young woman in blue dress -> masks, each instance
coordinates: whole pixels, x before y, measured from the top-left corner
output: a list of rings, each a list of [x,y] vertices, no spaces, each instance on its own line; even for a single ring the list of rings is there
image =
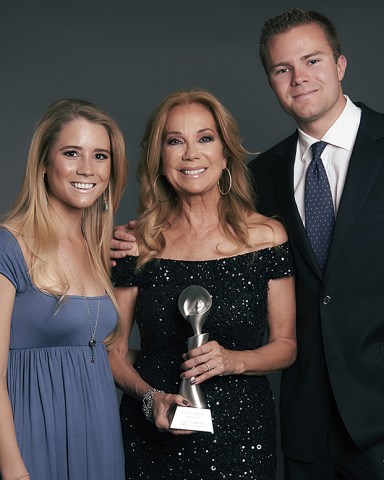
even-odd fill
[[[57,101],[49,107],[37,125],[32,141],[24,180],[14,207],[5,217],[0,233],[0,475],[3,480],[42,479],[59,480],[124,479],[123,452],[114,384],[106,352],[105,340],[116,327],[118,317],[109,277],[109,246],[114,214],[125,186],[127,165],[123,135],[115,121],[99,107],[83,100],[68,99]]]

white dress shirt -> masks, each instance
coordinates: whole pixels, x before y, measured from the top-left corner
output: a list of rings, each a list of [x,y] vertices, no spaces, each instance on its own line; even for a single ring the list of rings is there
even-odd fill
[[[361,109],[354,105],[346,95],[346,105],[343,111],[339,117],[321,139],[317,139],[310,136],[298,129],[299,134],[294,167],[294,191],[295,199],[299,212],[304,224],[305,224],[304,193],[305,191],[305,177],[307,169],[312,159],[311,145],[321,140],[328,143],[321,156],[328,178],[333,199],[336,217],[338,210],[352,152],[360,122],[361,114]]]

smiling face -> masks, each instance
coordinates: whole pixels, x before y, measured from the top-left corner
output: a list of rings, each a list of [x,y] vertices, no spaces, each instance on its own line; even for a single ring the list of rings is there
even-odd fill
[[[102,126],[81,118],[66,123],[59,133],[55,142],[49,152],[45,172],[49,202],[56,212],[71,211],[85,208],[90,206],[101,196],[108,186],[111,166],[111,149],[109,136],[107,130]]]
[[[218,132],[215,120],[212,114],[205,106],[195,103],[187,105],[177,106],[170,110],[166,121],[162,151],[162,172],[177,193],[184,195],[200,195],[210,193],[219,196],[217,183],[226,165],[226,159],[224,155],[224,147]]]
[[[344,76],[346,65],[346,59],[342,55],[335,61],[331,46],[321,27],[312,23],[295,27],[284,33],[280,33],[272,37],[267,44],[266,66],[270,84],[282,108],[295,119],[299,127],[308,134],[320,138],[336,120],[343,110],[345,102],[340,82]]]

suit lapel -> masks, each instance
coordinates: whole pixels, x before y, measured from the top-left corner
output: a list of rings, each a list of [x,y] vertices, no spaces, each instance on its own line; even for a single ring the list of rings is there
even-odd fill
[[[289,236],[290,242],[296,244],[298,250],[306,260],[309,265],[320,278],[322,278],[322,272],[317,262],[310,244],[294,198],[293,179],[294,164],[297,144],[297,132],[283,143],[275,158],[275,162],[270,166],[271,172],[271,177],[274,183],[275,195],[278,205],[278,210],[281,215]]]
[[[383,138],[383,116],[372,111],[361,104],[357,104],[362,110],[362,116],[360,125],[351,157],[345,184],[337,215],[334,233],[327,266],[325,273],[325,277],[329,274],[342,250],[344,242],[355,222],[357,216],[365,203],[380,168],[384,161],[384,151],[382,143],[377,141]],[[270,165],[271,176],[278,208],[290,238],[313,271],[322,279],[323,275],[311,247],[295,202],[293,186],[293,175],[297,141],[297,132],[281,143],[280,147]]]
[[[343,192],[337,215],[334,233],[327,266],[325,274],[327,276],[332,269],[343,247],[343,244],[367,198],[374,182],[378,172],[384,161],[384,154],[382,146],[366,133],[363,129],[359,129],[350,162]]]

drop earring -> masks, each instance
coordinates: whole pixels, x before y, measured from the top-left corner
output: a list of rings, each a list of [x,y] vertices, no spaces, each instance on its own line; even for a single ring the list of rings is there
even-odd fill
[[[106,212],[110,209],[109,208],[108,200],[106,192],[104,192],[103,196],[104,212]]]

